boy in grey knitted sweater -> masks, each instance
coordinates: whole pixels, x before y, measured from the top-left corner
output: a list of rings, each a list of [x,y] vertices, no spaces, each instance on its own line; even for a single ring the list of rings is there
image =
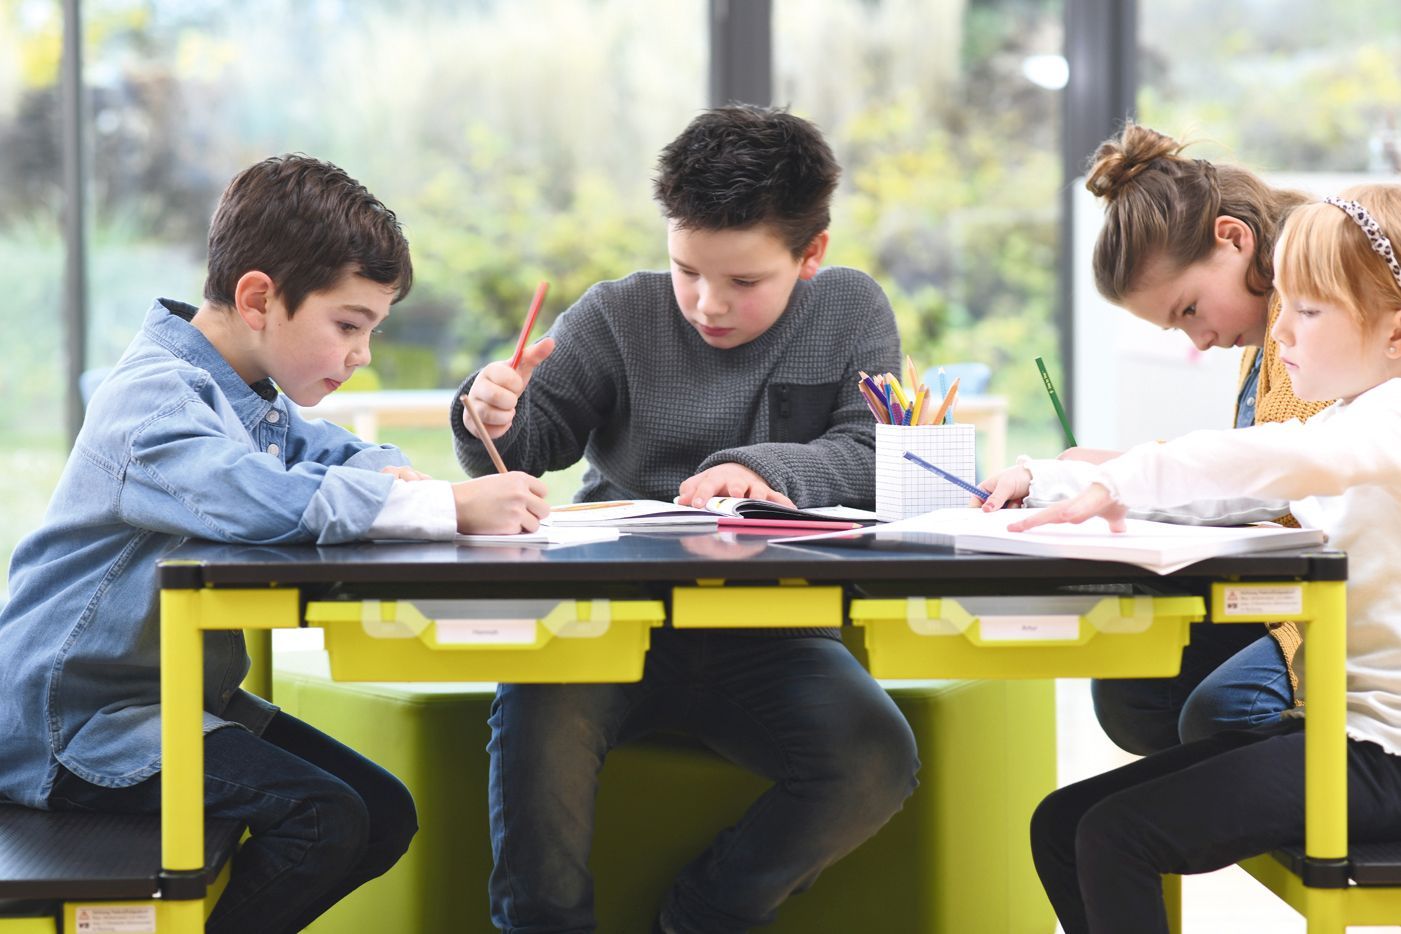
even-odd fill
[[[888,301],[874,280],[850,268],[819,269],[828,243],[829,203],[840,170],[816,126],[782,111],[735,105],[702,113],[661,155],[654,190],[666,216],[671,273],[643,272],[592,287],[522,358],[518,369],[497,361],[468,378],[461,387],[511,468],[537,474],[587,459],[590,466],[577,499],[647,498],[702,503],[712,495],[748,496],[792,504],[869,506],[873,499],[873,426],[856,388],[857,372],[898,370],[899,340]],[[785,897],[812,884],[820,871],[876,832],[913,792],[918,764],[912,734],[895,706],[828,629],[757,633],[664,630],[655,634],[641,683],[615,685],[501,685],[492,711],[490,808],[495,864],[490,884],[493,920],[505,933],[594,931],[592,880],[587,867],[598,771],[612,746],[658,728],[686,730],[776,784],[681,873],[663,903],[656,930],[686,934],[744,931],[770,921]],[[452,417],[458,458],[470,474],[486,473],[492,466],[458,399]]]

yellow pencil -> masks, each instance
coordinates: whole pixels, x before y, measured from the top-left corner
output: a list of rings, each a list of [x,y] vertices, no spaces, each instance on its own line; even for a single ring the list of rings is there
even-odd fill
[[[910,424],[915,425],[920,424],[920,417],[929,391],[925,385],[920,384],[916,393],[916,397],[912,412]]]
[[[886,373],[886,380],[896,400],[902,408],[908,407],[909,401],[902,389],[899,379],[892,374]]]

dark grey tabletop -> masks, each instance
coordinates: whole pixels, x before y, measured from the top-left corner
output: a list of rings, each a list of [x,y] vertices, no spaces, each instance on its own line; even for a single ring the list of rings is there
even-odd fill
[[[1323,549],[1274,552],[1209,559],[1164,577],[1138,567],[1114,562],[1039,558],[955,552],[947,548],[909,543],[822,544],[786,545],[769,543],[776,535],[711,531],[626,534],[616,540],[554,549],[537,545],[487,546],[446,543],[361,543],[327,547],[297,546],[272,547],[189,542],[170,553],[159,565],[162,588],[289,586],[370,597],[409,585],[431,593],[543,595],[566,592],[580,596],[715,578],[734,583],[761,583],[784,579],[875,588],[916,586],[925,593],[1034,591],[1066,585],[1117,583],[1179,591],[1219,580],[1340,580],[1346,577],[1346,555]]]

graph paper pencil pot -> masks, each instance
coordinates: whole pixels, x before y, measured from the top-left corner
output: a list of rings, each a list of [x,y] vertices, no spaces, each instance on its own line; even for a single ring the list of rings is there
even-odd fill
[[[903,455],[908,451],[968,482],[975,483],[975,429],[973,425],[959,424],[908,426],[876,424],[876,514],[881,521],[889,521],[915,516],[933,509],[966,506],[971,498],[968,492],[909,460]]]

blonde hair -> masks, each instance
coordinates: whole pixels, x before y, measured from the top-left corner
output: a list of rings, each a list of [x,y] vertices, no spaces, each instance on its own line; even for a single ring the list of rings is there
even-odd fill
[[[1310,200],[1304,193],[1271,187],[1245,168],[1181,156],[1187,144],[1130,121],[1118,136],[1103,142],[1092,156],[1086,186],[1090,192],[1105,200],[1105,219],[1094,248],[1093,265],[1096,287],[1107,300],[1120,305],[1140,285],[1144,268],[1152,261],[1164,259],[1178,271],[1207,257],[1216,245],[1215,224],[1217,217],[1230,216],[1246,224],[1254,234],[1255,252],[1244,283],[1251,294],[1266,295],[1273,286],[1272,256],[1275,238],[1288,211]]]
[[[1286,223],[1279,237],[1277,279],[1280,291],[1292,297],[1321,301],[1344,307],[1364,329],[1401,307],[1401,287],[1386,262],[1373,250],[1366,233],[1347,213],[1335,205],[1319,202],[1297,208]],[[1396,249],[1401,246],[1401,184],[1370,184],[1351,187],[1338,196],[1361,203]]]

